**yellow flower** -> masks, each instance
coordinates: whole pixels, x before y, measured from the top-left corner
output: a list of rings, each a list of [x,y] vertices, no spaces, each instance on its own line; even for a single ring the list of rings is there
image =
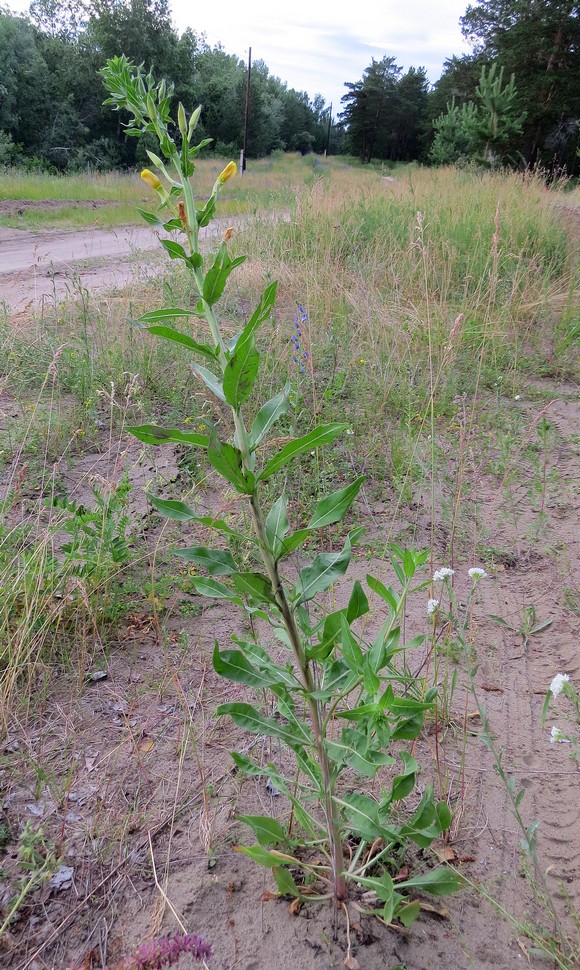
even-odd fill
[[[359,362],[362,366],[363,365],[365,364],[365,360],[364,358],[360,358]]]
[[[234,161],[230,161],[228,164],[220,174],[217,181],[222,185],[232,177],[237,174],[237,166]]]
[[[144,169],[141,173],[141,179],[152,188],[155,190],[161,189],[162,185],[160,179],[152,172],[148,169]]]

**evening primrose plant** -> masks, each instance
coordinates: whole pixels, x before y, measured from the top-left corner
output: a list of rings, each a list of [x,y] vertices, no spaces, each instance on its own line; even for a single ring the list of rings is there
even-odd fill
[[[319,531],[342,522],[363,486],[363,476],[318,501],[306,526],[292,530],[284,487],[274,484],[288,465],[335,442],[349,427],[340,421],[324,424],[272,451],[265,446],[271,428],[290,411],[290,384],[263,404],[254,400],[261,359],[255,338],[272,313],[277,283],[267,285],[246,325],[229,340],[220,325],[217,307],[231,273],[245,257],[230,258],[226,238],[209,257],[199,253],[199,230],[213,218],[219,192],[237,170],[231,161],[217,178],[210,197],[202,208],[196,208],[191,181],[198,153],[208,141],[192,144],[201,109],[188,116],[180,103],[175,124],[170,117],[171,86],[144,73],[122,56],[110,60],[101,74],[111,94],[106,103],[130,113],[128,135],[155,134],[163,158],[148,152],[153,167],[141,175],[158,196],[157,212],[142,212],[144,220],[169,234],[160,244],[190,272],[196,297],[194,308],[166,307],[144,313],[136,323],[147,332],[181,345],[193,355],[192,370],[231,421],[229,439],[208,420],[202,433],[146,424],[129,430],[144,443],[189,445],[204,450],[208,463],[245,502],[252,527],[250,538],[223,520],[200,516],[184,503],[150,496],[153,507],[173,521],[199,523],[218,536],[217,547],[193,546],[177,553],[208,576],[195,575],[191,582],[200,595],[234,603],[252,617],[251,628],[269,631],[259,638],[232,637],[233,648],[215,644],[213,662],[216,673],[252,691],[252,702],[223,703],[216,712],[249,732],[277,740],[294,762],[288,774],[275,763],[262,764],[243,753],[231,755],[240,774],[267,780],[286,798],[290,817],[285,822],[266,816],[243,816],[257,842],[238,850],[272,871],[280,895],[333,901],[335,911],[350,897],[359,895],[361,907],[390,924],[396,918],[408,926],[419,916],[420,902],[412,897],[417,889],[440,895],[457,890],[461,880],[449,866],[438,867],[393,883],[409,842],[425,850],[451,826],[448,804],[434,799],[433,786],[425,785],[421,797],[413,798],[419,766],[406,747],[418,738],[426,715],[433,710],[437,693],[397,669],[398,655],[423,644],[423,635],[405,644],[401,635],[408,597],[426,586],[416,578],[429,553],[391,547],[391,561],[398,583],[397,591],[368,575],[368,588],[382,601],[385,618],[378,635],[367,641],[355,631],[355,623],[371,609],[363,584],[356,580],[342,608],[326,611],[318,599],[345,575],[362,529],[351,529],[339,550],[307,557],[303,545]],[[202,343],[174,325],[192,318],[206,321],[209,342]],[[289,556],[301,550],[297,579],[290,581],[284,571]],[[379,796],[366,794],[371,785]]]

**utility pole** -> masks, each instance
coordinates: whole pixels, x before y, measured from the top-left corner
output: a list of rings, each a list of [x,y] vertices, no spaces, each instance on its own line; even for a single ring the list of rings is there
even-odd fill
[[[324,156],[326,158],[328,154],[329,148],[330,138],[332,119],[332,104],[331,102],[329,112],[329,117],[327,133],[326,146]]]
[[[244,139],[241,164],[241,175],[246,170],[247,158],[248,132],[249,122],[250,94],[251,70],[251,55],[252,51],[250,46],[249,50],[248,65],[245,104],[244,135]]]

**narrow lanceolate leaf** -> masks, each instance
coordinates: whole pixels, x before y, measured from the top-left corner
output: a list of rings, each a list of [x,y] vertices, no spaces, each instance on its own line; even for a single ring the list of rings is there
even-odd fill
[[[271,584],[267,577],[257,572],[246,572],[244,573],[235,573],[232,577],[234,584],[239,592],[261,603],[275,604],[276,603]]]
[[[298,603],[306,602],[327,589],[339,578],[345,574],[351,559],[351,536],[355,537],[355,531],[349,535],[341,552],[337,553],[322,553],[316,556],[312,564],[301,570],[295,592],[298,598]]]
[[[347,666],[354,671],[360,673],[363,666],[363,656],[362,651],[356,639],[351,631],[346,619],[343,614],[342,618],[341,631],[342,654]]]
[[[216,200],[215,196],[211,196],[203,209],[197,211],[197,220],[200,228],[208,225],[214,213],[216,205]]]
[[[259,476],[259,480],[265,480],[283,467],[300,454],[317,448],[330,443],[348,428],[348,424],[340,423],[333,423],[317,427],[307,435],[296,439],[290,442],[276,455],[269,461]]]
[[[365,480],[366,476],[359,476],[354,482],[342,489],[335,492],[317,504],[312,518],[308,525],[309,529],[315,529],[341,521],[353,502]]]
[[[233,269],[245,261],[246,257],[244,256],[231,260],[227,252],[226,245],[222,243],[212,266],[208,271],[205,278],[203,288],[203,299],[211,306],[217,302],[221,296],[225,287],[228,278]]]
[[[288,410],[291,385],[288,383],[282,391],[263,406],[258,413],[254,421],[250,434],[250,450],[253,451],[258,447],[274,423]]]
[[[212,575],[216,576],[221,575],[228,575],[236,571],[237,567],[232,555],[228,551],[216,550],[211,550],[204,547],[197,546],[176,550],[176,555],[188,561],[193,562],[205,569]]]
[[[288,530],[289,526],[287,514],[287,508],[285,496],[281,495],[279,499],[276,501],[267,517],[265,525],[266,536],[269,548],[275,559],[279,558],[283,549],[283,540]]]
[[[214,579],[208,578],[195,578],[191,580],[193,586],[200,595],[218,599],[229,600],[236,603],[241,604],[242,602],[236,593]]]
[[[151,324],[162,323],[183,317],[194,317],[199,318],[200,314],[195,310],[171,307],[165,307],[153,311],[149,311],[137,318],[134,322],[138,325],[143,325],[150,326]]]
[[[153,425],[147,424],[139,426],[129,426],[126,430],[140,440],[147,444],[160,445],[170,443],[182,443],[207,448],[209,444],[209,436],[190,432],[182,432],[176,429],[167,429]]]
[[[255,816],[245,815],[238,817],[240,821],[244,822],[252,828],[260,845],[264,846],[284,843],[287,839],[286,832],[282,825],[275,819],[265,816]]]
[[[137,211],[144,221],[150,225],[155,226],[162,226],[162,221],[154,214],[142,209],[138,208],[137,207]]]
[[[275,870],[284,864],[291,864],[300,865],[299,860],[293,857],[277,851],[269,851],[260,846],[253,846],[249,847],[243,846],[235,846],[235,851],[245,854],[254,861],[266,867],[271,867]]]
[[[185,504],[179,501],[161,499],[146,492],[147,499],[159,513],[172,520],[182,522],[196,520],[196,514]]]
[[[163,239],[161,243],[168,253],[171,259],[180,259],[187,260],[187,254],[183,246],[178,243],[171,240],[167,240]]]
[[[201,344],[189,336],[171,328],[161,325],[146,326],[137,321],[142,328],[151,334],[178,344],[192,351],[201,355],[215,364],[216,357],[213,348],[206,344]]]
[[[223,392],[228,404],[236,410],[240,408],[249,396],[253,388],[258,371],[260,357],[254,346],[253,340],[236,346],[236,349],[228,361],[224,371],[223,380]]]
[[[258,689],[262,689],[270,684],[270,679],[250,663],[240,651],[232,650],[227,650],[220,652],[219,647],[216,641],[213,652],[212,661],[216,673],[226,679]]]
[[[425,890],[436,896],[443,896],[460,890],[465,881],[460,874],[450,867],[444,866],[435,869],[416,877],[397,883],[397,890],[414,888]]]
[[[229,443],[222,443],[212,434],[207,454],[210,464],[228,481],[240,492],[245,494],[251,492],[251,484],[246,477],[244,470],[241,452]]]
[[[252,335],[270,315],[274,303],[276,298],[277,286],[277,282],[273,282],[267,286],[260,298],[258,305],[241,335],[240,339],[246,338]]]
[[[349,601],[347,609],[346,618],[349,625],[356,620],[369,612],[369,605],[368,600],[358,579],[353,585],[353,589]]]
[[[252,732],[278,738],[283,741],[291,747],[308,745],[312,740],[311,733],[306,725],[301,726],[297,722],[291,725],[261,715],[252,705],[240,702],[220,705],[215,712],[219,716],[228,714],[236,725]]]
[[[190,364],[194,373],[222,403],[227,403],[223,388],[222,383],[219,379],[213,372],[202,366],[197,364]]]

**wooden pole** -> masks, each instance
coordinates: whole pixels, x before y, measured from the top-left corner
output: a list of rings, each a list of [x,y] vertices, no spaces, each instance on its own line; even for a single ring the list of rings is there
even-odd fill
[[[244,134],[243,155],[243,161],[241,171],[241,175],[246,170],[247,162],[248,131],[249,123],[250,93],[251,71],[251,46],[249,49],[248,66],[246,91],[245,104]]]
[[[329,112],[329,117],[327,133],[326,147],[324,155],[325,159],[327,157],[329,149],[330,138],[332,119],[332,104],[331,102]]]

